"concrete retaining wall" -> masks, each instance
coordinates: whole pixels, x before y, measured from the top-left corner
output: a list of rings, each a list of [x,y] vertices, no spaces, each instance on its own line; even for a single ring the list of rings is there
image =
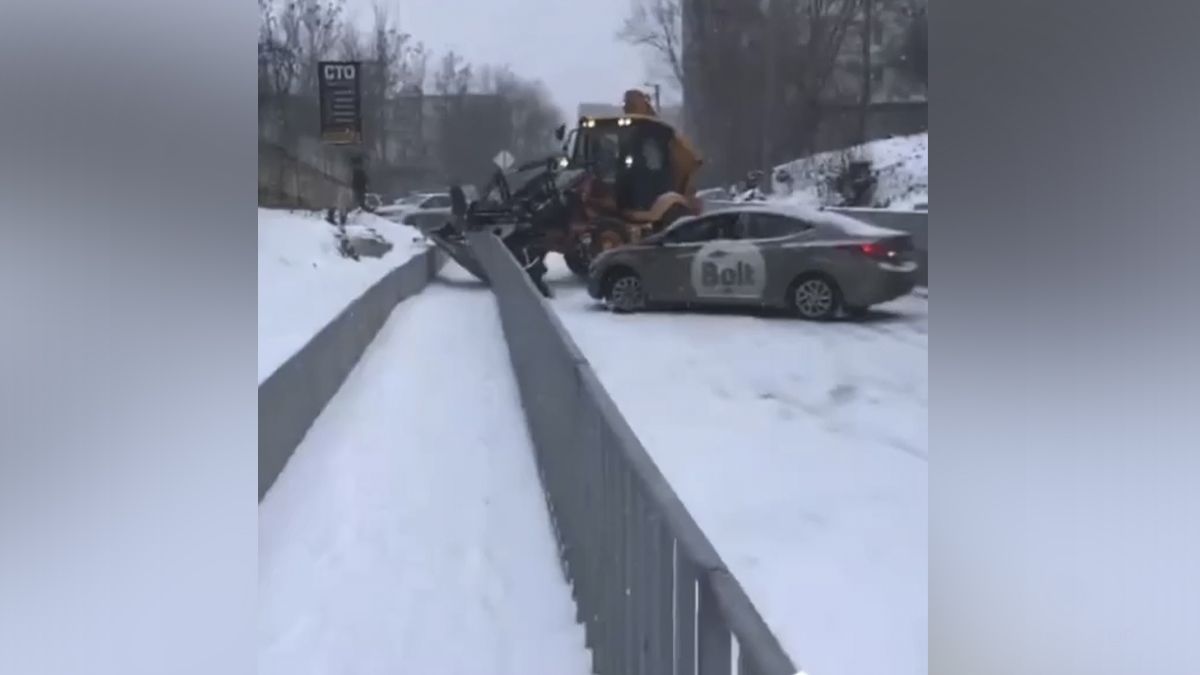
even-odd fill
[[[743,590],[653,462],[554,313],[498,238],[483,232],[469,234],[472,251],[486,271],[495,296],[565,574],[572,587],[579,621],[586,625],[586,643],[593,655],[593,672],[684,672],[729,673],[731,640],[736,636],[740,649],[738,672],[762,675],[794,675],[796,669]]]
[[[337,391],[397,304],[402,300],[421,291],[444,263],[444,256],[434,248],[415,256],[391,272],[360,296],[263,382],[258,388],[259,452],[259,501],[263,498],[314,421]]]

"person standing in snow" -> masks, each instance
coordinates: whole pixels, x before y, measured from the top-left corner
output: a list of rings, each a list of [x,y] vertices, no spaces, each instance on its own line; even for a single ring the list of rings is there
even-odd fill
[[[362,158],[363,157],[359,156],[354,159],[352,171],[352,186],[354,202],[360,210],[366,210],[367,177]]]

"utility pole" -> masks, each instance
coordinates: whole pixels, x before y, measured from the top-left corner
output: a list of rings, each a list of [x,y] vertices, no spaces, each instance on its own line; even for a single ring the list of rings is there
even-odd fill
[[[653,88],[654,96],[654,105],[657,114],[661,115],[662,111],[660,99],[661,86],[656,83],[650,83],[648,82],[643,85]]]
[[[873,0],[863,0],[862,45],[862,61],[863,65],[860,122],[860,142],[865,143],[867,139],[869,109],[871,104],[872,80],[872,48],[874,31],[873,18]]]
[[[762,4],[763,14],[763,64],[764,68],[762,117],[760,160],[765,182],[764,191],[769,192],[773,184],[772,150],[774,122],[774,106],[776,94],[776,65],[774,25],[776,3],[772,0],[767,0]]]

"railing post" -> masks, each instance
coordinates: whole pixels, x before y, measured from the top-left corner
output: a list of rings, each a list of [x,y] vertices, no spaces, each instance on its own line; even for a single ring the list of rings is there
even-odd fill
[[[737,675],[761,675],[757,670],[755,666],[748,650],[743,649],[739,649],[737,664]]]
[[[635,607],[633,603],[632,591],[634,571],[632,557],[632,550],[635,545],[632,506],[632,473],[626,465],[621,472],[621,514],[622,530],[620,564],[622,572],[621,585],[622,613],[621,611],[622,645],[621,674],[630,675],[636,671],[636,654]]]
[[[603,495],[602,511],[604,519],[604,527],[601,535],[604,539],[601,572],[603,580],[601,589],[603,631],[598,645],[602,664],[601,675],[615,675],[619,673],[618,648],[618,638],[620,625],[618,588],[619,580],[619,567],[615,564],[619,546],[618,539],[620,535],[618,506],[619,494],[619,457],[616,449],[606,445],[604,450]]]
[[[632,617],[631,626],[633,633],[633,672],[637,675],[647,675],[646,648],[648,616],[647,607],[648,594],[646,554],[647,531],[644,502],[639,483],[634,478],[631,482],[631,497],[630,504],[632,528],[632,548],[630,558],[632,571],[630,593]]]
[[[674,544],[674,587],[675,609],[674,632],[674,675],[695,675],[696,669],[695,649],[696,643],[696,570],[677,539]]]
[[[709,577],[701,576],[699,586],[699,599],[697,616],[698,668],[698,675],[731,675],[731,636],[716,600]]]

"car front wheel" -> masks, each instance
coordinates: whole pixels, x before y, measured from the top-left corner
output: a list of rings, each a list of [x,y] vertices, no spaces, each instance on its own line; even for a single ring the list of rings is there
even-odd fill
[[[636,312],[646,308],[646,296],[642,281],[634,272],[622,271],[613,275],[608,282],[605,297],[606,301],[613,310],[620,313]]]
[[[841,303],[839,290],[834,282],[827,277],[814,275],[800,278],[792,284],[789,294],[790,305],[794,312],[803,319],[820,321],[832,319],[836,314]]]

